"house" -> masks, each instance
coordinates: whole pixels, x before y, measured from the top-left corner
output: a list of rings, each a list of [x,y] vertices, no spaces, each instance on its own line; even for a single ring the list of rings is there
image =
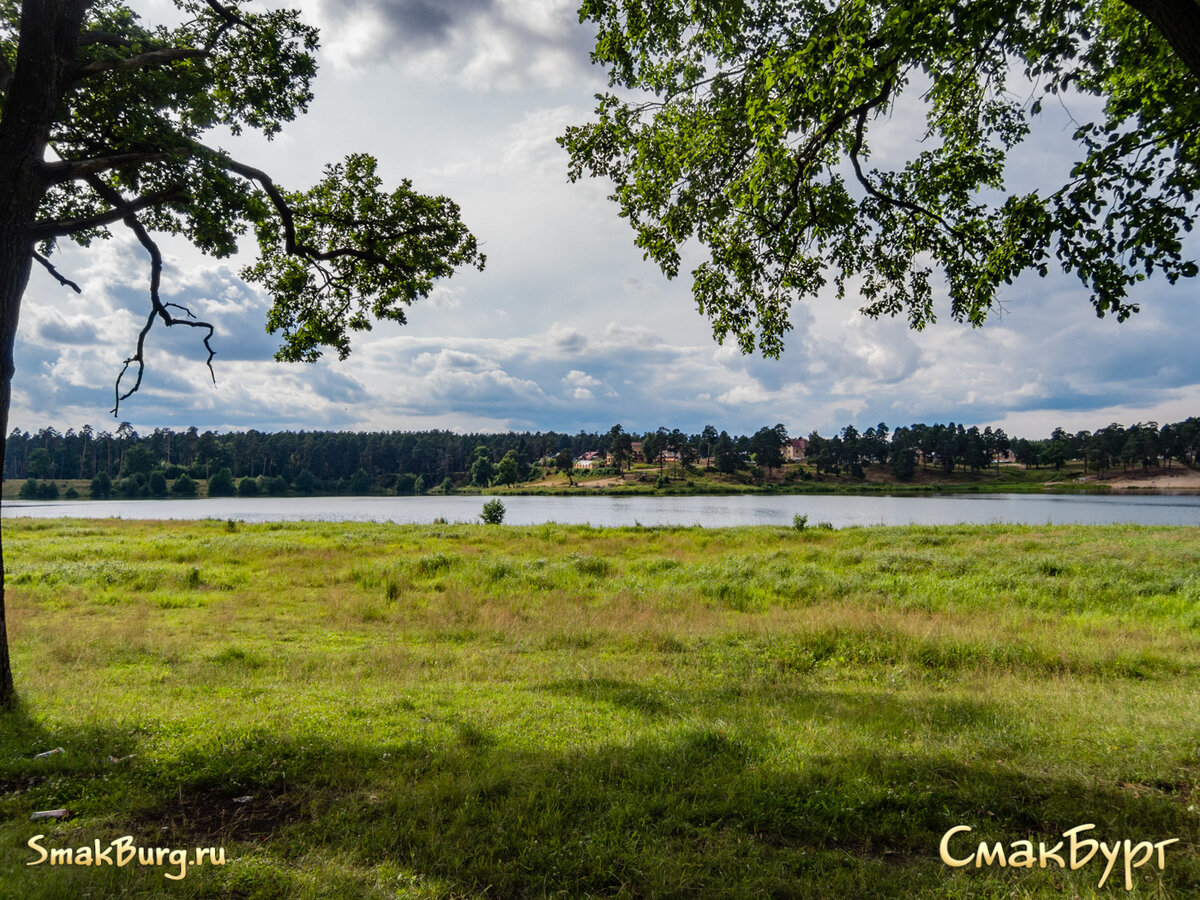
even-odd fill
[[[806,438],[792,438],[784,445],[784,458],[788,461],[797,461],[801,462],[805,461],[807,453],[808,442]]]
[[[604,467],[605,463],[605,459],[604,455],[595,451],[589,451],[584,453],[574,461],[574,468],[585,470]]]

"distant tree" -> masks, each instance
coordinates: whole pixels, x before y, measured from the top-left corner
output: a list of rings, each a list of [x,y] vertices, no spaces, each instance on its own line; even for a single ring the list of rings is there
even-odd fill
[[[164,474],[159,470],[155,470],[150,473],[147,483],[148,488],[151,495],[157,497],[163,497],[167,495],[168,491],[168,486]]]
[[[29,477],[22,485],[17,495],[21,499],[30,500],[37,499],[38,495],[38,481],[33,477]]]
[[[916,469],[916,458],[915,451],[910,448],[904,448],[892,454],[892,474],[899,481],[909,481],[914,477]]]
[[[417,476],[411,473],[401,473],[397,477],[394,487],[396,495],[409,495],[415,493],[415,487]]]
[[[300,493],[309,496],[315,493],[317,486],[317,480],[313,472],[305,467],[296,477],[295,482],[296,490]]]
[[[157,460],[149,448],[139,444],[134,444],[125,449],[122,458],[122,465],[120,474],[126,476],[132,476],[140,473],[149,474],[156,464]]]
[[[370,477],[366,470],[360,467],[355,471],[350,480],[349,487],[349,493],[356,495],[365,495],[370,493],[371,484]]]
[[[30,451],[26,464],[27,470],[30,476],[40,479],[50,478],[54,471],[54,460],[50,451],[43,447],[37,447]]]
[[[237,487],[231,471],[228,467],[224,467],[208,479],[207,492],[209,497],[228,497],[235,496],[237,492]]]
[[[726,431],[722,431],[716,441],[713,451],[714,461],[718,471],[724,474],[733,474],[744,465],[744,460],[737,449],[733,440]]]
[[[614,466],[620,475],[623,465],[632,458],[632,436],[625,432],[619,423],[610,429],[608,436],[608,450],[612,457]]]
[[[105,472],[101,471],[92,478],[89,489],[90,496],[94,499],[106,499],[110,497],[112,492],[112,484],[109,475]]]
[[[495,482],[502,485],[511,485],[517,482],[520,476],[520,468],[518,458],[515,450],[508,450],[495,469]]]
[[[555,463],[556,469],[566,475],[570,486],[574,485],[572,474],[574,466],[574,458],[570,448],[564,448],[558,452],[555,458]]]
[[[780,467],[783,463],[782,449],[786,440],[786,431],[780,434],[781,425],[774,428],[763,427],[751,439],[751,452],[757,465],[768,470]]]
[[[489,485],[494,475],[494,468],[491,462],[489,449],[482,445],[476,447],[470,469],[470,476],[471,484],[478,487],[485,487]]]
[[[705,447],[705,468],[707,472],[711,467],[713,452],[713,446],[719,438],[716,428],[710,424],[703,427],[700,438]]]
[[[194,497],[197,491],[196,483],[185,472],[175,480],[171,486],[171,493],[180,497]]]

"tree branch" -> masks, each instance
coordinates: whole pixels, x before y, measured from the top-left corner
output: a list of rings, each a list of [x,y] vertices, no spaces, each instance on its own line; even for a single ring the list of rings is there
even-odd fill
[[[126,359],[114,385],[115,403],[112,412],[115,418],[118,414],[120,403],[129,397],[140,388],[145,368],[144,349],[145,339],[157,318],[161,319],[167,327],[180,324],[204,329],[208,332],[202,340],[208,352],[206,364],[215,385],[215,373],[211,364],[215,354],[210,342],[215,332],[214,326],[207,322],[195,319],[191,312],[178,304],[162,302],[159,293],[163,264],[161,251],[137,217],[134,203],[125,201],[118,192],[94,174],[88,177],[89,185],[106,201],[124,212],[123,221],[133,232],[150,256],[151,262],[150,294],[151,310],[145,323],[139,333],[135,353]],[[130,366],[137,363],[135,382],[129,390],[121,393],[121,384]],[[168,310],[172,307],[183,310],[189,318],[176,318]]]
[[[96,44],[100,44],[116,48],[127,48],[133,45],[132,41],[118,35],[96,30],[82,32],[79,41],[79,46],[88,46]]]
[[[68,279],[59,272],[48,259],[35,251],[33,255],[35,260],[41,264],[61,285],[72,288],[77,293],[82,293],[80,286],[76,283]]]
[[[948,233],[965,245],[964,235],[944,218],[926,207],[908,200],[884,194],[875,187],[865,175],[861,167],[859,156],[864,138],[865,123],[869,109],[864,109],[859,115],[856,123],[854,143],[848,152],[857,180],[870,195],[883,202],[911,211],[935,221]]]
[[[81,178],[131,163],[157,162],[167,158],[168,154],[163,152],[145,152],[143,153],[127,153],[73,160],[62,160],[42,164],[48,185]]]
[[[314,261],[327,261],[344,257],[351,257],[365,262],[380,265],[390,270],[397,268],[387,258],[365,251],[352,248],[343,248],[327,251],[321,251],[297,240],[294,215],[284,196],[268,174],[251,166],[236,161],[225,154],[197,144],[205,152],[211,155],[214,161],[233,172],[259,184],[268,196],[280,217],[284,229],[285,249],[289,255],[298,256]]]
[[[204,49],[184,48],[172,48],[152,51],[121,59],[96,60],[77,67],[75,71],[76,78],[84,78],[107,71],[132,71],[181,60],[206,57],[210,52]]]
[[[138,198],[132,201],[126,201],[113,191],[118,200],[112,202],[121,204],[117,208],[92,216],[72,220],[36,223],[31,230],[35,239],[64,236],[81,231],[101,227],[122,220],[129,214],[186,196],[182,185],[174,185],[161,191]],[[97,183],[104,185],[93,175],[85,176],[94,188]]]

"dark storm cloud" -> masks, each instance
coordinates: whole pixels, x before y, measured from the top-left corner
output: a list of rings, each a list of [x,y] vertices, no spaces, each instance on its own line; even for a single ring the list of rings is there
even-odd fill
[[[378,11],[395,33],[396,40],[403,44],[414,44],[427,47],[430,43],[443,43],[448,39],[451,28],[457,22],[492,14],[496,4],[491,0],[387,0],[377,3],[365,3],[359,0],[343,4],[355,10],[368,6]]]

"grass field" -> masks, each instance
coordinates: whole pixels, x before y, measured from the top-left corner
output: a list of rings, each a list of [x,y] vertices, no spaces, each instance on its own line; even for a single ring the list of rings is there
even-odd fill
[[[1200,528],[960,526],[829,530],[442,526],[4,520],[10,636],[22,707],[0,717],[0,897],[469,898],[550,897],[1198,897],[1200,880]],[[1082,868],[947,867],[937,849],[948,828],[967,824],[951,848],[964,858],[981,842],[1054,844],[1082,824],[1096,825],[1082,839],[1178,842],[1130,874],[1131,892],[1119,857],[1106,882],[1100,853]],[[157,866],[49,866],[26,843],[37,834],[46,850],[109,844],[127,834],[138,848],[224,848],[225,865]],[[71,809],[69,821],[28,821],[33,810]]]

